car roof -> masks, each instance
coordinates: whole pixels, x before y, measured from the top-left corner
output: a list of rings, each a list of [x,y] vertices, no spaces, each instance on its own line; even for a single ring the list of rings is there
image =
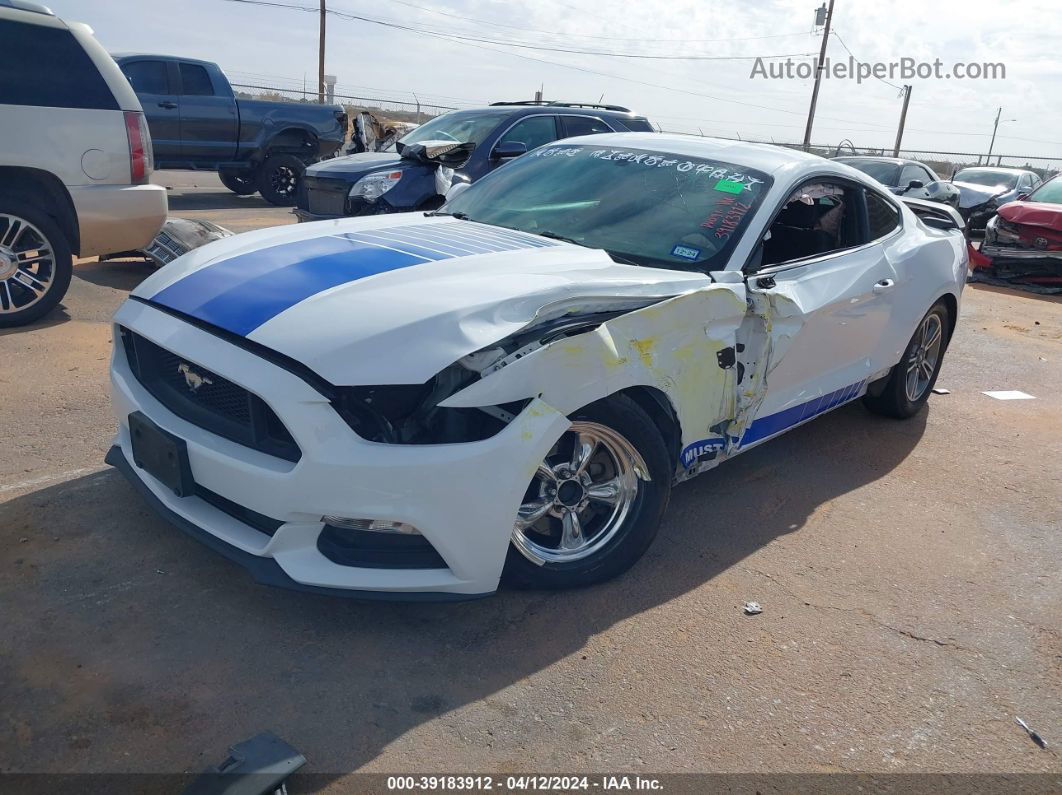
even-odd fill
[[[188,63],[213,66],[215,63],[209,61],[182,56],[176,56],[157,53],[122,52],[120,53],[110,53],[111,57],[116,61],[145,58],[152,59],[158,59],[177,60]]]
[[[885,162],[899,165],[908,164],[919,164],[919,161],[908,159],[882,156],[862,155],[844,155],[831,158],[842,162],[855,161],[862,161]]]
[[[500,114],[511,114],[515,116],[530,115],[555,114],[612,118],[646,118],[640,114],[630,110],[622,109],[618,106],[596,106],[587,104],[583,105],[572,103],[547,103],[535,104],[514,102],[512,103],[493,103],[489,106],[477,108],[463,108],[459,110],[474,110],[478,112],[487,112],[494,111]]]
[[[54,16],[54,12],[47,6],[27,0],[0,0],[0,7],[4,7],[46,15],[50,16]]]
[[[1013,167],[1007,167],[983,165],[976,165],[972,166],[967,166],[961,169],[959,173],[968,170],[980,170],[1001,172],[1019,174],[1023,174],[1028,173],[1032,174],[1036,173],[1028,169]]]

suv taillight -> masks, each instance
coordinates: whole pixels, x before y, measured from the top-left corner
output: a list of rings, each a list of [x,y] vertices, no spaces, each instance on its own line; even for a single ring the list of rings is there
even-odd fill
[[[129,150],[131,182],[136,183],[144,182],[153,169],[153,162],[151,142],[146,120],[143,113],[127,110],[124,114]]]

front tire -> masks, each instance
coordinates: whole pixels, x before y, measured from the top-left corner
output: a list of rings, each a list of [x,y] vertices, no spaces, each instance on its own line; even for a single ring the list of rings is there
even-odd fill
[[[52,310],[66,294],[72,275],[73,262],[69,242],[52,217],[43,209],[12,195],[0,194],[0,327],[14,327],[34,322]]]
[[[889,374],[882,390],[877,395],[869,394],[864,397],[864,403],[872,412],[900,419],[907,419],[918,413],[927,400],[939,374],[949,339],[950,318],[948,310],[943,302],[937,302],[927,313],[917,327],[900,361]]]
[[[528,487],[514,526],[503,578],[508,585],[525,588],[554,589],[580,587],[606,581],[628,570],[644,553],[655,536],[669,499],[673,470],[664,440],[652,419],[635,401],[619,394],[597,402],[571,415],[572,426],[549,452]]]
[[[218,171],[218,175],[220,180],[225,187],[237,195],[244,196],[252,195],[258,191],[258,187],[256,177],[253,173],[245,172],[234,172]]]
[[[257,175],[257,184],[259,192],[266,201],[277,206],[291,206],[295,204],[298,186],[306,167],[302,160],[291,154],[275,154],[268,157],[259,168]]]

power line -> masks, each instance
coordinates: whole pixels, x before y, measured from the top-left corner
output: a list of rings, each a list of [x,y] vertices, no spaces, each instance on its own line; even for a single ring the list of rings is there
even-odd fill
[[[671,38],[621,37],[604,36],[589,34],[574,34],[574,38],[582,38],[613,41],[655,42],[667,43],[682,42],[710,43],[715,42],[742,41],[748,41],[808,35],[806,30],[798,32],[736,38],[732,37],[713,39]],[[566,36],[572,34],[559,34],[555,31],[533,28],[470,17],[430,8],[402,0],[389,0],[398,4],[435,14],[465,21],[505,28],[554,36],[562,35]],[[579,11],[583,10],[572,6],[566,7]]]
[[[854,55],[837,30],[834,30],[834,35],[842,46],[849,54],[856,63],[861,65],[869,62],[863,62]],[[885,84],[899,91],[904,91],[903,87],[890,82],[871,73],[871,76]]]
[[[447,31],[437,31],[417,28],[390,20],[384,20],[328,9],[327,13],[341,18],[373,24],[419,34],[440,37],[447,37],[452,39],[533,50],[605,57],[629,58],[650,60],[701,61],[754,61],[760,59],[803,57],[812,53],[792,53],[757,55],[723,56],[698,54],[690,55],[662,55],[631,53],[623,53],[544,46],[509,40],[501,40],[460,34]],[[279,3],[266,0],[225,0],[230,2],[295,10],[319,12],[317,8]]]

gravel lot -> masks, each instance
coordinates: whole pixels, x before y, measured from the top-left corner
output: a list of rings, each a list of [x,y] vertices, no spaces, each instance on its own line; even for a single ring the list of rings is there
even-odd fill
[[[0,332],[0,635],[0,771],[196,771],[221,759],[229,745],[269,727],[301,750],[316,772],[454,772],[953,771],[1062,772],[1062,563],[1062,301],[977,285],[967,289],[958,331],[938,383],[952,394],[931,396],[927,412],[903,424],[848,405],[675,490],[662,532],[647,557],[622,579],[589,590],[561,593],[502,592],[489,600],[456,605],[367,604],[258,587],[245,573],[158,519],[119,475],[101,464],[113,431],[106,386],[110,314],[149,270],[143,262],[80,263],[63,308],[35,327]],[[212,175],[161,173],[175,216],[208,218],[238,231],[294,221],[289,211],[225,192]],[[1036,400],[1002,402],[981,393],[1004,388],[1026,391]],[[1019,715],[1050,743],[1041,751],[1014,723]],[[763,604],[761,616],[742,615],[747,600]]]

